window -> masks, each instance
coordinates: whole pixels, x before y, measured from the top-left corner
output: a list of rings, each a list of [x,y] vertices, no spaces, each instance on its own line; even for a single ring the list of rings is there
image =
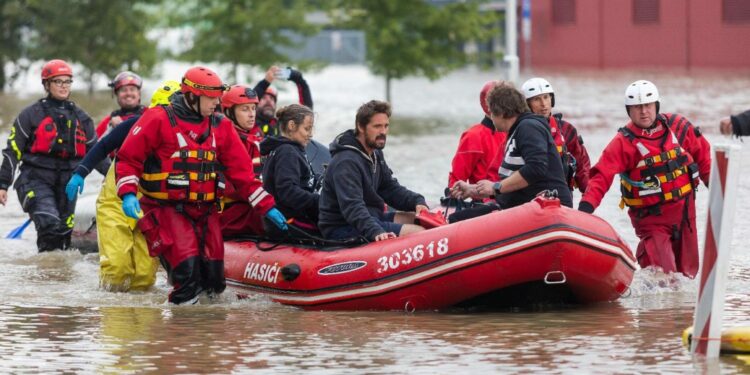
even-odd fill
[[[660,0],[633,0],[633,23],[638,25],[659,24],[659,16]]]
[[[576,22],[576,7],[575,0],[554,0],[552,3],[553,6],[552,11],[552,18],[553,24],[558,25],[574,25]]]
[[[722,9],[722,19],[724,23],[750,23],[750,1],[744,0],[723,0]]]

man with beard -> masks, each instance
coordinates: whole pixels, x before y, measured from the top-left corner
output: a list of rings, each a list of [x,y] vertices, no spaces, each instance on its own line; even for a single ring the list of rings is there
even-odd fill
[[[391,112],[390,103],[374,100],[362,105],[357,112],[355,129],[348,130],[337,136],[330,146],[333,157],[327,170],[319,202],[319,227],[325,238],[337,240],[361,236],[370,241],[379,241],[422,231],[423,227],[413,224],[415,216],[428,209],[423,196],[409,190],[398,183],[384,159],[383,150],[385,146]],[[400,211],[386,211],[386,204]]]
[[[120,108],[114,111],[103,119],[98,125],[96,129],[98,138],[101,138],[113,128],[122,122],[136,115],[142,114],[145,108],[141,103],[141,96],[142,78],[138,75],[129,71],[123,71],[117,75],[108,85],[113,89],[113,94],[117,97],[117,102]]]

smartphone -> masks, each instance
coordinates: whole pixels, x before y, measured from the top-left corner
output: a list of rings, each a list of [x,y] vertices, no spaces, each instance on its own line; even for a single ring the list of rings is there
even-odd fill
[[[291,75],[291,68],[286,68],[280,69],[275,72],[275,77],[278,79],[289,80],[289,79]]]

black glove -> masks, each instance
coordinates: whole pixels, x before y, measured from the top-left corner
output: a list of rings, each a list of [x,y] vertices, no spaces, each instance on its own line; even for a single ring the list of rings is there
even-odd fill
[[[591,214],[593,213],[595,209],[594,208],[591,204],[585,201],[581,201],[579,205],[578,210],[584,212]]]

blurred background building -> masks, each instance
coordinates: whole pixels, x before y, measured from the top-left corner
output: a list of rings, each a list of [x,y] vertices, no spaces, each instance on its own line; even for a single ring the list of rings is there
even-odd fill
[[[748,68],[750,60],[750,0],[531,0],[531,37],[529,42],[523,43],[519,42],[522,67],[536,67],[565,66],[611,68],[646,67],[707,68]]]

